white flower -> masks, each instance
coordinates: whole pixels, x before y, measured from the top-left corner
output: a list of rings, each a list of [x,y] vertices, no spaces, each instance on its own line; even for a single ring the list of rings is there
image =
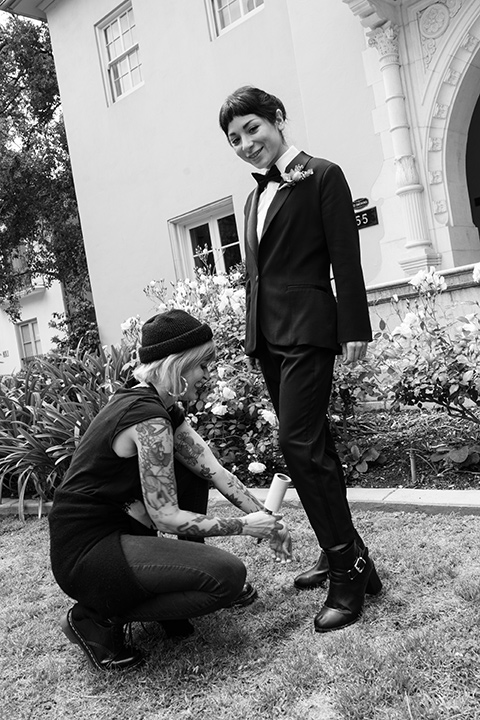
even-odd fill
[[[235,399],[236,395],[235,391],[230,388],[226,386],[224,386],[222,392],[223,398],[226,400],[230,400]]]
[[[392,335],[401,335],[405,337],[411,337],[415,330],[417,330],[420,322],[418,316],[411,312],[407,312],[401,324],[392,331]]]
[[[424,269],[419,271],[413,276],[409,282],[412,286],[417,288],[421,293],[434,292],[441,292],[447,289],[447,285],[445,280],[432,266],[428,270]]]
[[[224,286],[229,284],[228,278],[224,275],[214,275],[213,278],[213,283],[220,286]]]
[[[226,414],[228,412],[228,408],[224,405],[220,403],[217,403],[217,404],[213,406],[211,411],[214,415],[218,416],[222,416]]]
[[[409,312],[407,312],[403,321],[403,323],[407,325],[407,326],[411,326],[415,325],[419,323],[419,319],[415,313]]]
[[[279,190],[286,187],[291,187],[310,176],[313,175],[313,169],[304,170],[304,165],[297,165],[287,173],[281,173],[283,184],[279,186]]]
[[[473,270],[473,278],[474,282],[479,283],[480,283],[480,262],[474,265]]]
[[[251,462],[248,466],[248,471],[252,473],[253,474],[259,474],[263,473],[266,469],[266,467],[263,463],[254,461],[255,462]]]
[[[139,330],[142,324],[139,315],[135,316],[130,317],[122,323],[121,323],[120,327],[123,333],[133,332],[137,329]]]
[[[275,427],[278,423],[276,415],[271,411],[265,409],[261,409],[259,413],[267,423]]]

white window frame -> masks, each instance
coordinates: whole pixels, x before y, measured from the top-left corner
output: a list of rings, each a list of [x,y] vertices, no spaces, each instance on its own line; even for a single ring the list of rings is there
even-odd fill
[[[31,319],[17,323],[17,330],[21,362],[24,364],[29,362],[35,358],[42,355],[41,340],[37,318],[31,318]],[[28,327],[30,339],[26,344],[31,344],[35,351],[33,355],[26,355],[25,348],[26,343],[24,341],[22,330],[23,327]]]
[[[212,40],[230,31],[264,9],[265,5],[265,1],[259,6],[250,10],[245,10],[245,5],[249,0],[238,0],[240,3],[241,17],[229,24],[223,29],[220,27],[219,16],[217,5],[217,0],[205,0],[206,6],[207,16],[209,24],[211,38]]]
[[[136,23],[133,14],[132,0],[128,0],[119,6],[96,25],[97,42],[99,50],[101,64],[108,104],[115,104],[131,94],[144,85],[142,70],[142,63],[139,57],[139,44],[137,40],[127,47],[123,45],[124,34],[120,33],[119,39],[122,46],[121,52],[113,58],[109,58],[108,53],[106,35],[107,28],[120,21],[121,17],[131,12],[134,20],[132,27],[136,28]],[[131,83],[131,87],[120,93],[117,92],[115,81],[113,77],[113,71],[119,64],[125,60],[129,61],[136,54],[138,57],[138,65],[140,76],[140,81],[135,84]],[[128,74],[132,80],[133,71],[129,67]]]
[[[168,220],[168,226],[176,276],[177,280],[194,279],[195,270],[189,229],[204,224],[209,224],[213,255],[217,273],[224,272],[223,251],[218,226],[218,220],[229,215],[235,215],[232,197],[227,197],[220,200],[180,216]],[[239,233],[239,248],[241,259],[244,260],[244,247]]]

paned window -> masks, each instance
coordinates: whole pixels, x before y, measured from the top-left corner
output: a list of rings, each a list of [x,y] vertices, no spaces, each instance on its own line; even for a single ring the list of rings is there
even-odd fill
[[[132,6],[122,6],[115,16],[111,16],[98,27],[101,33],[103,53],[107,78],[112,102],[116,101],[142,84],[142,71],[134,16]]]
[[[203,269],[217,274],[227,272],[242,261],[240,241],[238,236],[236,222],[231,200],[225,200],[171,221],[170,229],[178,279],[188,277],[193,278],[194,269]]]
[[[211,0],[214,21],[216,34],[219,35],[228,27],[240,21],[246,16],[258,8],[264,5],[264,0]]]
[[[24,363],[29,361],[33,358],[42,354],[40,337],[39,335],[38,324],[36,318],[29,321],[18,324],[18,329],[21,348],[21,356]]]

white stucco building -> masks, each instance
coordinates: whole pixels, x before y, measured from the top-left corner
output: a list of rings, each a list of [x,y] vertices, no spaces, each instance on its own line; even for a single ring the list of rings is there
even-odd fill
[[[472,263],[480,261],[480,2],[474,0],[165,0],[0,0],[0,9],[49,21],[99,328],[103,343],[118,342],[120,322],[137,313],[146,319],[152,307],[141,291],[150,280],[164,278],[167,283],[193,274],[197,247],[209,247],[211,264],[221,271],[243,254],[243,203],[252,185],[249,167],[238,160],[218,126],[218,110],[225,97],[239,86],[252,83],[281,97],[289,113],[288,138],[299,148],[337,162],[345,171],[358,206],[363,265],[371,299],[384,301],[418,270],[433,265],[445,274],[453,288],[470,285]]]
[[[33,357],[44,354],[56,346],[51,340],[54,335],[64,336],[49,326],[51,320],[54,313],[62,314],[65,310],[65,306],[62,288],[60,282],[54,282],[48,289],[41,278],[36,278],[33,283],[26,288],[20,299],[21,318],[19,322],[13,323],[4,310],[0,308],[0,375],[9,375],[18,371]]]

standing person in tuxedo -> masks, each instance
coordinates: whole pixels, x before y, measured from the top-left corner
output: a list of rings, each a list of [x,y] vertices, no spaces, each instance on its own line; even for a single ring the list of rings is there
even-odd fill
[[[286,113],[284,105],[277,97],[257,88],[248,86],[237,89],[223,102],[219,117],[220,125],[236,154],[264,174],[252,173],[259,184],[249,195],[245,207],[246,283],[247,305],[245,350],[247,355],[259,361],[279,422],[279,441],[290,474],[321,548],[319,559],[312,569],[295,578],[295,586],[300,589],[319,586],[329,578],[329,590],[325,603],[315,617],[315,628],[319,633],[333,630],[355,623],[362,611],[365,593],[376,594],[381,591],[381,583],[367,548],[353,526],[342,468],[328,426],[327,415],[335,358],[340,352],[348,364],[363,359],[372,336],[360,257],[359,243],[350,190],[340,167],[324,159],[315,158],[288,145],[284,136]],[[331,269],[335,280],[335,296],[331,286]]]

